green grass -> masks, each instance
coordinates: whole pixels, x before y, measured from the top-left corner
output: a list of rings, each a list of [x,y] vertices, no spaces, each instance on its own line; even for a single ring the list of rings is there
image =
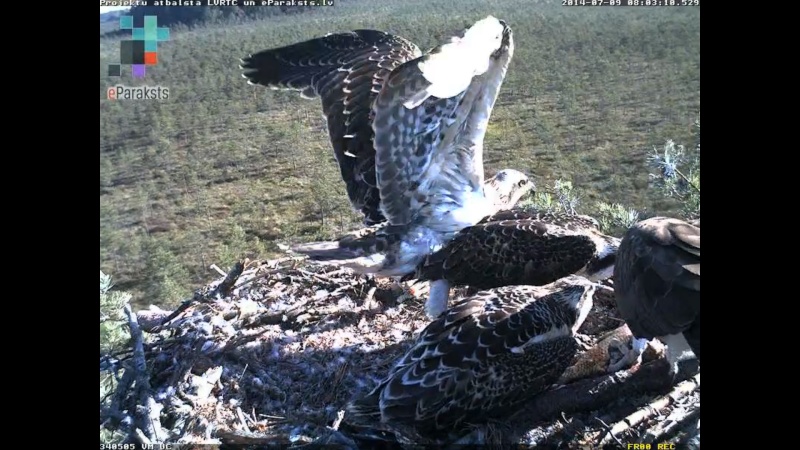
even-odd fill
[[[693,149],[693,124],[700,112],[700,28],[698,8],[562,8],[559,2],[531,2],[522,0],[437,2],[388,0],[379,3],[354,0],[339,6],[254,22],[173,30],[170,41],[159,45],[159,65],[149,71],[144,82],[123,78],[125,84],[158,84],[170,87],[171,99],[159,102],[100,102],[100,270],[113,273],[118,287],[134,294],[134,305],[171,305],[216,275],[208,270],[212,263],[226,269],[237,257],[275,257],[278,242],[332,237],[359,222],[350,208],[327,139],[319,102],[300,99],[296,93],[275,92],[245,84],[238,68],[238,58],[256,51],[348,29],[375,28],[401,34],[426,49],[488,14],[507,20],[514,30],[516,51],[487,134],[485,163],[489,171],[512,166],[533,175],[538,186],[551,186],[556,179],[570,180],[581,192],[588,212],[599,200],[663,214],[680,214],[681,206],[649,185],[647,155],[670,139]],[[100,38],[100,96],[118,80],[105,77],[106,63],[115,62],[119,39]]]

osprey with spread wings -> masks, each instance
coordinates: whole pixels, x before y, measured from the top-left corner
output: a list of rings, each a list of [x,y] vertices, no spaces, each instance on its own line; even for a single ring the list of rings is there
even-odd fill
[[[504,22],[490,16],[475,23],[464,35],[423,54],[416,45],[401,37],[370,29],[336,34],[254,54],[242,60],[247,81],[277,89],[295,89],[307,97],[320,97],[335,155],[352,204],[364,214],[367,228],[347,235],[337,241],[296,245],[292,249],[315,260],[348,267],[360,273],[401,277],[413,272],[425,256],[439,249],[460,230],[514,204],[534,187],[526,175],[514,170],[506,170],[485,182],[483,166],[483,142],[490,116],[513,53],[512,31]]]

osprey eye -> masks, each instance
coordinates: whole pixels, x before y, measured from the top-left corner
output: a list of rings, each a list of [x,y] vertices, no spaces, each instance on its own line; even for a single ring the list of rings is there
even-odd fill
[[[518,186],[520,186],[520,187],[524,185],[525,183],[526,185],[526,181],[525,180],[521,180],[518,182]]]

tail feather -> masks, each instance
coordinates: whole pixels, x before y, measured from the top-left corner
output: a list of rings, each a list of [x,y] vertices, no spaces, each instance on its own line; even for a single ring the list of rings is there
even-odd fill
[[[317,261],[326,261],[330,262],[345,261],[359,258],[364,256],[364,250],[357,248],[349,248],[341,247],[339,242],[335,241],[327,241],[323,242],[314,242],[295,245],[290,248],[293,252],[302,254],[307,256],[311,259]]]
[[[381,417],[381,413],[379,405],[379,397],[377,393],[374,392],[361,398],[351,401],[347,406],[347,414],[357,422],[371,421],[380,422]]]

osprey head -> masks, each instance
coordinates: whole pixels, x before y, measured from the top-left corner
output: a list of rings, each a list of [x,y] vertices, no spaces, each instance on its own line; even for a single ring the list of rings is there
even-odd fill
[[[599,281],[607,279],[613,276],[614,269],[621,239],[612,236],[608,236],[598,232],[592,231],[588,235],[594,240],[597,250],[595,255],[579,273],[580,275],[584,276],[593,281]]]
[[[582,276],[573,274],[558,280],[550,284],[559,294],[557,299],[573,309],[578,315],[575,323],[572,328],[573,332],[577,332],[585,320],[593,306],[595,293],[601,286],[593,281]]]
[[[485,190],[487,197],[492,200],[497,211],[499,211],[513,208],[518,201],[525,195],[535,189],[535,184],[522,172],[512,169],[505,169],[498,172],[492,177],[485,182]]]

